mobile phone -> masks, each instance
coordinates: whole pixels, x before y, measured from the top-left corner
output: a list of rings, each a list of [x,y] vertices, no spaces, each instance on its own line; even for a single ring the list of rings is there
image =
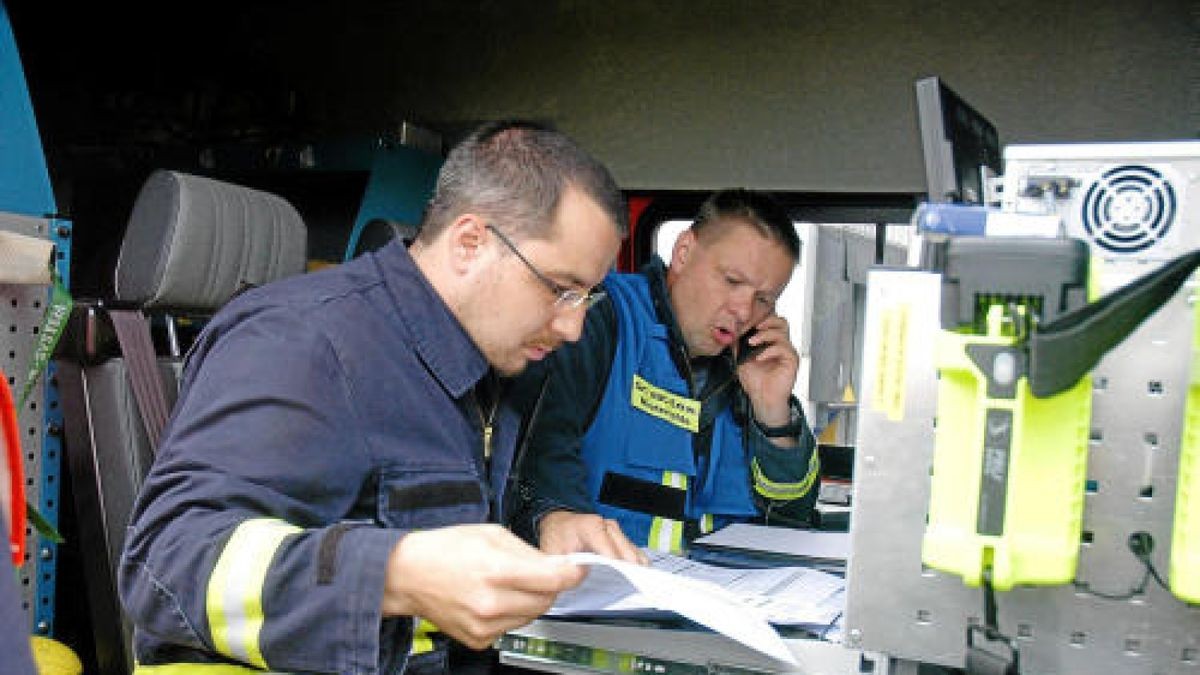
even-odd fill
[[[766,344],[754,345],[750,344],[749,339],[757,333],[757,329],[751,329],[738,339],[736,357],[736,365],[741,365],[755,356],[765,349]]]

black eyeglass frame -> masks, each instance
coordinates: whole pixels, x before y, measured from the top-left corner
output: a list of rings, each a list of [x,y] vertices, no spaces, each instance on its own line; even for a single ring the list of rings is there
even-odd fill
[[[497,228],[489,223],[484,226],[496,235],[499,239],[555,297],[554,307],[558,308],[575,309],[581,307],[590,308],[606,296],[606,291],[597,287],[585,292],[569,288],[558,283],[543,273],[527,259],[507,236]]]

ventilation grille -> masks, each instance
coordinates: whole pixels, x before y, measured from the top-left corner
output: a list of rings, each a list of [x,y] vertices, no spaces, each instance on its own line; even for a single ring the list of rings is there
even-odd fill
[[[1159,171],[1142,165],[1121,165],[1108,170],[1088,188],[1082,204],[1082,223],[1088,237],[1094,245],[1109,252],[1124,254],[1140,252],[1162,241],[1173,225],[1177,211],[1175,190]]]

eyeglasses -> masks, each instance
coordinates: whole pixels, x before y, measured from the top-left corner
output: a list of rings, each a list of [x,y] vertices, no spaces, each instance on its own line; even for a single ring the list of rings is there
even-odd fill
[[[540,271],[523,255],[509,238],[491,224],[487,224],[486,228],[492,231],[504,244],[555,297],[554,307],[567,309],[590,308],[602,299],[607,294],[597,287],[585,292],[569,288],[555,282]]]

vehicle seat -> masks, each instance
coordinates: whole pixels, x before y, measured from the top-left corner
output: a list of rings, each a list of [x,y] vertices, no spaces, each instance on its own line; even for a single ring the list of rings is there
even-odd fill
[[[115,301],[77,301],[56,361],[66,436],[65,452],[75,505],[80,550],[100,673],[132,672],[131,627],[120,607],[116,586],[116,572],[133,501],[153,459],[153,453],[176,396],[182,361],[178,333],[189,325],[194,329],[240,290],[304,271],[306,260],[306,228],[297,210],[279,196],[207,178],[170,171],[154,171],[138,193],[115,269]]]
[[[382,218],[374,218],[367,221],[352,231],[348,243],[344,261],[348,261],[364,253],[378,250],[394,239],[411,240],[415,238],[418,232],[418,227],[394,220]]]

